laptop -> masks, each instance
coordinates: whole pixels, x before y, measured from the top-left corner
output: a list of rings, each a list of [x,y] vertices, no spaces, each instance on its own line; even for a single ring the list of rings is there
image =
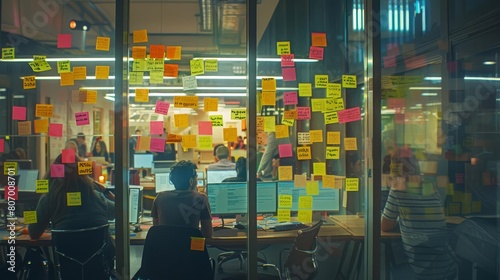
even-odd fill
[[[19,169],[18,172],[19,178],[18,187],[18,191],[21,192],[35,192],[36,190],[36,180],[38,180],[39,170],[27,170]]]

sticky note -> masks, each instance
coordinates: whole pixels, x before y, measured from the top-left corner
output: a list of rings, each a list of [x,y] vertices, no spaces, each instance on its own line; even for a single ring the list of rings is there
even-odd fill
[[[34,133],[48,133],[48,129],[49,123],[48,119],[37,119],[35,120],[34,121]]]
[[[167,56],[168,59],[173,60],[181,60],[182,50],[181,46],[167,46],[166,52]]]
[[[49,126],[49,133],[48,131],[49,136],[58,137],[62,137],[62,131],[63,127],[62,124],[56,123],[50,123]]]
[[[170,108],[170,103],[164,101],[158,100],[156,103],[155,109],[155,113],[166,115],[168,114],[169,106]]]
[[[67,206],[81,206],[81,193],[79,192],[68,192],[67,195]]]
[[[322,178],[322,187],[325,188],[335,188],[335,176],[333,175],[323,175]]]
[[[262,91],[276,91],[276,80],[273,78],[262,78]]]
[[[192,76],[204,74],[204,60],[202,59],[194,59],[190,60],[190,68],[191,74]]]
[[[293,155],[292,144],[280,144],[278,145],[279,157],[281,158],[292,157]]]
[[[74,84],[74,76],[73,72],[67,72],[65,73],[60,73],[60,86],[73,86]]]
[[[145,103],[149,102],[149,89],[143,88],[137,88],[135,91],[135,102],[145,102]]]
[[[196,148],[197,146],[196,135],[182,135],[182,147],[185,148]]]
[[[265,116],[264,119],[264,131],[267,132],[274,132],[275,130],[275,117],[273,116]]]
[[[274,91],[265,91],[263,92],[262,93],[262,98],[261,105],[271,106],[275,106],[276,104],[276,92]]]
[[[358,191],[359,189],[359,179],[357,178],[346,178],[345,182],[346,186],[346,191]]]
[[[201,135],[212,135],[213,133],[213,129],[212,122],[210,121],[199,121],[198,124],[198,134]]]
[[[130,72],[129,75],[129,84],[132,85],[142,85],[144,80],[144,73],[142,72]]]
[[[322,32],[312,32],[311,35],[311,45],[314,46],[323,47],[327,47],[327,44],[326,33]]]
[[[96,66],[95,69],[95,73],[96,79],[107,79],[109,78],[109,74],[110,68],[109,66]]]
[[[338,116],[338,122],[340,123],[344,123],[356,121],[361,120],[361,116],[360,107],[355,107],[353,108],[347,109],[337,112]]]
[[[264,130],[264,117],[262,116],[257,116],[257,123],[256,121],[257,132],[263,132]]]
[[[163,75],[166,77],[178,77],[178,71],[179,65],[177,64],[164,64],[164,71]]]
[[[196,76],[184,76],[183,78],[182,76],[183,90],[186,91],[193,90],[197,89],[197,83]]]
[[[312,196],[299,196],[298,203],[298,208],[301,209],[311,209],[312,207]]]
[[[38,61],[28,62],[29,65],[33,71],[34,72],[43,72],[52,70],[52,69],[49,63],[44,60],[42,61]]]
[[[110,45],[110,37],[99,37],[99,35],[96,39],[96,44],[95,49],[101,51],[109,51]]]
[[[289,133],[288,126],[284,125],[276,125],[275,128],[275,132],[276,138],[289,138]]]
[[[201,237],[191,237],[191,241],[190,250],[197,251],[204,251],[205,249],[205,238]]]
[[[342,75],[342,87],[347,88],[356,88],[357,86],[357,79],[356,75]]]
[[[340,131],[328,131],[327,134],[327,144],[330,145],[340,145]]]
[[[328,80],[328,75],[315,75],[315,88],[327,88]]]
[[[325,124],[330,124],[339,123],[338,116],[337,112],[326,112],[328,113],[324,113],[324,118]]]
[[[24,220],[24,224],[36,224],[37,222],[37,216],[36,211],[23,211]]]
[[[206,97],[205,99],[204,97],[204,110],[205,112],[214,111],[218,111],[218,98],[210,98]]]
[[[15,175],[16,174],[18,173],[18,163],[16,162],[5,162],[4,165],[4,175],[8,175],[10,171],[11,173],[13,170]]]
[[[148,42],[148,34],[146,29],[142,29],[144,30],[134,30],[133,33],[133,43],[143,43]]]
[[[307,178],[305,174],[300,174],[298,175],[294,175],[294,187],[306,187],[306,184]]]
[[[282,42],[277,42],[277,55],[291,54],[290,42],[288,41],[280,41]]]
[[[179,128],[183,128],[188,126],[189,124],[189,115],[187,114],[175,114],[174,117],[174,123],[175,127]]]
[[[278,169],[278,180],[286,180],[286,181],[294,179],[293,178],[293,167],[291,166],[279,166]]]
[[[327,92],[326,97],[329,98],[340,98],[341,96],[341,84],[339,83],[328,83],[327,86]]]
[[[15,48],[2,48],[2,58],[3,60],[10,59],[15,59]]]
[[[150,121],[149,127],[150,129],[150,134],[153,134],[160,135],[164,133],[164,130],[163,121]]]
[[[283,95],[284,105],[294,105],[298,104],[297,92],[293,91],[295,92],[284,92]]]
[[[174,96],[174,107],[181,108],[188,108],[197,109],[198,107],[198,96]]]
[[[223,128],[223,140],[225,141],[229,141],[229,142],[233,141],[237,141],[237,129],[235,128]]]
[[[22,78],[23,82],[23,89],[35,89],[36,87],[36,80],[35,76],[26,76]]]
[[[293,196],[292,195],[284,194],[280,194],[278,198],[278,208],[292,208],[292,200]]]
[[[283,54],[285,55],[281,55],[281,67],[293,67],[295,66],[294,61],[294,54]]]
[[[298,106],[296,107],[297,115],[297,120],[306,120],[311,118],[311,108],[309,107],[302,106]]]
[[[323,141],[323,130],[310,130],[309,132],[310,138],[310,142],[313,143],[322,143]]]
[[[324,58],[324,48],[320,47],[310,46],[309,54],[309,58],[312,59],[323,60]]]
[[[150,144],[149,149],[151,152],[159,152],[162,153],[163,151],[164,153],[166,140],[163,138],[155,138],[153,136],[150,140]]]
[[[89,113],[87,112],[77,112],[76,114],[75,112],[75,117],[76,125],[79,126],[91,124],[90,123]]]
[[[310,160],[311,158],[311,150],[309,146],[305,146],[307,147],[297,147],[297,159],[300,160]]]
[[[26,120],[26,107],[17,106],[13,106],[12,109],[12,120]]]
[[[76,80],[86,80],[87,77],[86,66],[76,66],[74,67],[73,68],[73,79]]]
[[[357,150],[357,138],[355,137],[348,137],[344,138],[344,148],[346,151],[349,150]]]
[[[290,212],[292,212],[288,209],[278,209],[277,214],[278,222],[289,222],[290,220]]]
[[[246,119],[246,109],[244,108],[232,108],[231,111],[231,119],[236,120],[242,120]]]
[[[43,179],[45,180],[36,180],[36,193],[47,193],[49,188],[49,180]]]
[[[342,98],[336,98],[335,100],[334,98],[334,103],[333,110],[337,111],[342,110],[344,110],[344,103]]]
[[[52,164],[50,168],[50,176],[53,178],[64,178],[64,164]]]
[[[132,58],[134,58],[134,60],[139,59],[145,59],[147,56],[147,51],[146,46],[133,46],[132,49]]]
[[[72,34],[58,34],[57,41],[57,48],[71,48],[72,46]]]
[[[161,70],[151,70],[150,73],[150,84],[162,84],[163,82],[163,71]]]
[[[87,90],[85,103],[88,104],[96,104],[97,102],[97,91],[95,90]]]
[[[201,150],[207,150],[211,151],[213,148],[213,138],[212,136],[200,135],[198,137],[198,149]]]
[[[295,67],[291,67],[289,68],[282,68],[282,73],[283,81],[296,81],[296,69]]]
[[[75,163],[75,153],[76,153],[74,149],[63,149],[62,152],[62,163]]]
[[[308,196],[319,195],[319,181],[307,181],[306,184],[306,193]],[[315,174],[316,176],[316,173]]]
[[[319,98],[312,98],[311,101],[311,108],[312,112],[323,112],[325,109],[325,99]]]
[[[5,150],[5,141],[4,139],[0,139],[0,153],[3,153]]]
[[[218,72],[218,63],[217,59],[208,59],[204,61],[205,65],[205,71],[208,72]]]
[[[25,121],[21,122],[18,122],[18,134],[21,135],[28,135],[32,134],[31,131],[31,121]]]
[[[336,146],[327,146],[326,149],[326,154],[325,158],[328,159],[339,159],[340,157],[340,147]]]
[[[223,115],[212,115],[210,116],[209,116],[211,123],[212,121],[212,126],[217,127],[222,127],[223,125]]]
[[[311,144],[310,136],[309,132],[298,132],[297,134],[298,144],[301,145],[306,145]]]
[[[312,95],[312,87],[311,83],[300,83],[298,84],[299,92],[299,96],[302,97],[311,97]]]
[[[165,45],[150,45],[150,48],[149,57],[152,58],[164,59],[165,55]]]
[[[81,175],[87,175],[92,174],[93,170],[93,162],[91,161],[81,161],[83,162],[78,162],[78,174]]]
[[[326,166],[325,162],[314,162],[313,165],[313,171],[314,175],[326,175]]]
[[[65,60],[61,61],[57,61],[57,65],[58,73],[64,73],[71,72],[71,64],[69,60]]]

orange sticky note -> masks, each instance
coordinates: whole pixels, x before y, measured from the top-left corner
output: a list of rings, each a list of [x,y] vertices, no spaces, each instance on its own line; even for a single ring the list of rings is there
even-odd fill
[[[52,117],[53,113],[53,105],[51,104],[36,104],[35,111],[35,116],[38,117]]]
[[[96,104],[97,102],[97,91],[95,90],[88,90],[86,94],[86,99],[85,103],[90,104]]]
[[[279,166],[278,169],[278,179],[281,180],[286,180],[286,181],[294,179],[293,178],[293,167],[291,166]]]
[[[77,67],[73,67],[73,70],[74,80],[86,80],[87,76],[86,70],[86,66],[79,66]]]
[[[23,89],[35,89],[36,87],[36,81],[35,76],[25,76],[27,77],[23,77]]]
[[[93,162],[91,161],[84,161],[82,162],[78,162],[78,174],[81,175],[87,175],[92,174],[93,166]]]
[[[74,84],[74,76],[73,72],[66,72],[64,73],[60,73],[60,86],[73,86]]]
[[[273,78],[262,78],[262,91],[276,91],[276,80]]]
[[[108,79],[109,77],[109,73],[110,67],[108,66],[96,66],[95,69],[95,73],[96,79]]]
[[[297,118],[297,114],[296,110],[287,110],[289,111],[284,111],[283,118],[284,119],[289,119],[293,120]]]
[[[142,29],[144,30],[134,30],[133,33],[133,43],[143,43],[148,42],[148,34],[146,29]]]
[[[197,144],[196,135],[182,135],[182,147],[185,148],[196,148],[197,146]]]
[[[327,47],[326,33],[313,32],[311,35],[312,39],[311,44],[312,42],[312,46],[323,47]]]
[[[212,111],[218,111],[218,98],[210,98],[206,97],[205,99],[204,97],[204,110],[205,112]]]
[[[191,243],[190,248],[191,250],[200,251],[204,251],[205,249],[205,238],[201,237],[191,237]]]
[[[132,49],[132,58],[137,59],[145,59],[146,57],[146,46],[133,46]]]
[[[158,58],[163,59],[165,55],[165,46],[163,45],[150,45],[150,58]]]
[[[141,89],[137,88],[135,94],[135,102],[149,102],[149,89],[143,88]]]
[[[182,50],[181,46],[167,46],[166,53],[168,59],[173,60],[181,60],[181,54]]]
[[[330,145],[340,145],[340,132],[338,131],[328,131],[327,134],[327,144]]]
[[[333,175],[323,175],[322,178],[322,187],[325,188],[335,188],[335,176]]]
[[[276,138],[287,138],[289,137],[289,133],[288,126],[284,125],[276,125],[275,128],[275,132]]]
[[[175,114],[174,117],[174,123],[175,127],[180,128],[187,127],[189,124],[189,115],[187,114]]]
[[[164,76],[167,77],[178,77],[178,71],[179,65],[177,64],[164,64]]]
[[[261,105],[275,106],[276,104],[276,92],[274,91],[263,91],[262,94],[262,101]]]
[[[151,137],[149,136],[139,136],[138,139],[137,145],[135,150],[146,151],[150,150],[150,143]]]
[[[309,146],[305,146],[307,147],[297,147],[297,159],[300,160],[310,160],[311,158],[311,150]]]
[[[97,37],[96,40],[96,45],[95,49],[97,50],[104,51],[109,51],[110,45],[110,38],[108,37]]]
[[[35,120],[34,121],[34,132],[37,133],[48,133],[49,124],[48,119],[37,119]]]
[[[30,135],[31,133],[31,121],[24,121],[22,122],[18,122],[18,134],[21,135]]]
[[[310,141],[312,143],[319,143],[323,142],[323,130],[311,130],[309,131]]]
[[[223,140],[225,141],[229,141],[229,142],[233,141],[237,141],[237,129],[235,128],[223,128]]]

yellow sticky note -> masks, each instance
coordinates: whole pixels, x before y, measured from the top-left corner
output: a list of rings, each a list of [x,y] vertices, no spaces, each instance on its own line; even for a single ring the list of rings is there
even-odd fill
[[[346,151],[349,150],[357,150],[357,138],[355,137],[345,137],[344,140],[344,147]]]
[[[326,112],[328,113],[324,113],[324,118],[325,124],[331,124],[338,123],[338,116],[337,112]]]
[[[325,111],[325,99],[319,98],[315,98],[311,99],[311,111],[314,112],[321,112]]]
[[[330,145],[340,145],[340,131],[328,131],[327,134],[327,144]]]
[[[34,72],[42,72],[49,71],[52,69],[50,65],[47,61],[43,60],[37,60],[39,61],[28,62],[28,65],[31,67]]]
[[[4,165],[4,175],[16,175],[18,172],[18,163],[16,162],[5,162]]]
[[[62,73],[71,72],[70,62],[69,60],[66,60],[62,61],[57,61],[57,63],[58,73]]]
[[[328,83],[327,86],[327,90],[326,97],[329,98],[340,98],[341,96],[341,84],[337,83]]]
[[[196,148],[197,146],[197,144],[196,135],[182,135],[182,147],[185,148]]]
[[[322,143],[323,141],[323,130],[310,130],[309,132],[310,138],[310,142],[313,143]]]
[[[306,187],[307,178],[305,174],[301,174],[297,175],[294,175],[294,187]]]
[[[164,72],[160,70],[153,70],[155,71],[150,71],[150,84],[162,84],[164,76],[163,77]]]
[[[28,135],[32,134],[31,131],[31,121],[25,121],[21,122],[18,122],[18,134],[21,135]]]
[[[314,175],[326,175],[326,163],[322,162],[314,162],[313,165],[313,169]]]
[[[174,96],[174,107],[181,108],[188,108],[197,109],[198,107],[198,96]]]
[[[242,120],[246,119],[246,109],[244,108],[235,108],[231,109],[231,119],[236,120]]]
[[[182,51],[182,47],[180,46],[167,46],[166,53],[167,58],[171,60],[181,60]]]
[[[36,180],[36,193],[47,193],[49,188],[49,180]]]
[[[278,180],[292,180],[293,178],[293,167],[291,166],[279,166],[278,169]]]
[[[208,72],[218,72],[218,63],[217,59],[208,59],[206,60],[205,61],[205,71]]]
[[[134,30],[133,33],[133,43],[143,43],[148,42],[148,34],[146,29],[142,29],[144,30]]]
[[[315,75],[315,88],[327,88],[328,80],[328,75]]]
[[[201,135],[199,136],[198,137],[198,149],[201,150],[207,150],[211,151],[213,148],[213,137],[209,135]]]
[[[110,45],[110,37],[99,37],[99,35],[96,39],[96,45],[95,49],[97,50],[104,51],[109,51]]]
[[[145,88],[140,88],[142,89],[137,88],[135,91],[135,102],[149,102],[149,89]]]
[[[312,209],[312,196],[299,196],[298,203],[298,208],[301,209]]]
[[[223,140],[226,141],[232,142],[233,141],[237,141],[237,129],[235,128],[223,128]]]
[[[311,158],[311,150],[309,146],[305,146],[307,147],[297,147],[297,159],[300,160],[310,160]]]
[[[96,66],[95,69],[95,73],[96,79],[108,79],[109,77],[109,73],[110,67],[108,66]]]
[[[262,91],[271,91],[275,92],[276,90],[276,82],[275,78],[262,78]]]
[[[129,84],[132,85],[142,85],[143,83],[144,77],[144,73],[142,72],[130,72],[129,75]]]
[[[312,96],[312,87],[311,83],[300,83],[298,84],[299,92],[299,96],[302,97],[308,97]]]
[[[283,118],[281,122],[283,125],[290,126],[294,126],[294,124],[295,120],[293,119],[285,119]]]
[[[96,104],[97,102],[97,91],[95,90],[87,90],[86,96],[86,100],[85,103],[90,104]]]
[[[262,101],[261,105],[271,106],[275,106],[276,104],[276,92],[274,91],[263,91],[262,94]]]
[[[213,115],[209,116],[209,117],[213,127],[222,127],[223,125],[223,115]]]
[[[73,86],[74,84],[74,76],[73,72],[66,72],[64,73],[60,73],[60,86]]]
[[[298,210],[297,218],[299,222],[306,223],[304,224],[312,223],[312,210]]]
[[[15,49],[13,48],[2,48],[2,59],[15,59]]]
[[[37,222],[37,216],[36,211],[23,211],[24,220],[24,224],[36,224]]]
[[[275,128],[275,134],[276,138],[289,138],[289,133],[288,126],[284,125],[276,125]]]
[[[77,66],[73,67],[73,72],[74,80],[86,80],[87,76],[86,70],[86,66],[80,66],[76,67]]]
[[[307,181],[306,186],[306,195],[311,196],[315,195],[319,195],[319,181]]]
[[[280,42],[277,42],[277,55],[291,54],[290,42],[288,41],[284,41]]]
[[[346,186],[346,191],[358,191],[359,189],[359,179],[357,178],[346,178],[345,182]]]
[[[203,59],[194,59],[190,60],[190,66],[191,74],[192,76],[204,74],[204,63]]]
[[[292,195],[282,194],[280,194],[278,200],[278,208],[291,208],[292,206]]]
[[[334,111],[338,111],[346,109],[344,107],[344,103],[342,98],[336,98],[338,99],[334,99],[333,108]]]
[[[328,159],[339,159],[340,157],[340,147],[336,146],[327,146],[326,149],[326,154],[325,158]]]
[[[79,192],[68,192],[67,195],[67,206],[81,206],[81,193]]]
[[[204,110],[205,112],[212,111],[218,111],[218,98],[211,98],[208,97],[204,98]]]
[[[145,59],[139,58],[135,58],[132,63],[132,71],[135,72],[139,72],[148,71],[148,61]]]
[[[289,222],[290,220],[290,212],[292,212],[288,209],[278,209],[277,214],[278,222]]]
[[[52,117],[53,113],[53,105],[51,104],[36,104],[35,111],[35,116],[38,117]]]
[[[35,119],[34,122],[34,133],[48,133],[49,121],[48,119]]]
[[[286,110],[288,111],[284,111],[283,116],[284,119],[288,119],[295,120],[297,117],[297,111],[295,110]]]
[[[265,116],[264,119],[264,131],[267,132],[274,132],[275,130],[275,117],[273,116]]]
[[[23,89],[35,89],[36,87],[36,81],[35,76],[26,76],[22,78],[23,82]]]
[[[356,88],[357,86],[356,75],[342,75],[342,87],[347,88]]]
[[[81,175],[87,175],[92,174],[92,168],[93,162],[91,161],[86,161],[84,162],[78,162],[78,174]]]
[[[201,237],[191,237],[191,241],[190,250],[199,251],[204,251],[205,249],[205,238]]]
[[[325,188],[335,188],[335,176],[333,175],[323,175],[322,178],[322,187]]]
[[[188,126],[189,124],[189,115],[187,114],[175,114],[174,117],[174,123],[175,127],[179,128],[183,128]]]

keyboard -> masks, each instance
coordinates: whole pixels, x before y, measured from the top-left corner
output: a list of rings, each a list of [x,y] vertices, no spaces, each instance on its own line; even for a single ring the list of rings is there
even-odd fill
[[[274,231],[282,231],[297,230],[309,227],[299,222],[290,222],[292,223],[288,223],[276,224],[274,227]]]

